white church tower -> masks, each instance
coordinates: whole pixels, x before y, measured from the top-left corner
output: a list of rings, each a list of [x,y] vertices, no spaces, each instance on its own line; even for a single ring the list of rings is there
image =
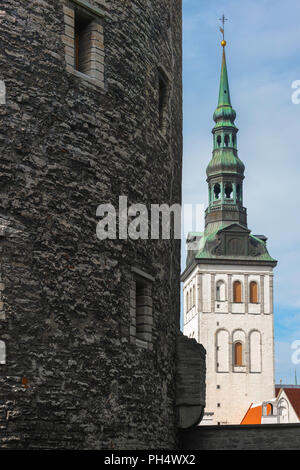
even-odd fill
[[[206,400],[205,414],[201,424],[239,424],[251,404],[271,399],[275,396],[274,365],[273,300],[273,269],[277,263],[268,253],[266,245],[267,238],[260,235],[252,235],[247,226],[247,212],[243,205],[243,193],[244,165],[238,157],[236,136],[238,131],[234,123],[236,114],[231,105],[225,55],[226,40],[222,39],[223,52],[218,106],[214,114],[215,126],[213,130],[213,156],[207,168],[207,177],[209,196],[209,204],[206,212],[204,233],[190,233],[187,242],[188,255],[186,269],[182,275],[184,302],[184,334],[195,339],[205,347],[207,353]]]

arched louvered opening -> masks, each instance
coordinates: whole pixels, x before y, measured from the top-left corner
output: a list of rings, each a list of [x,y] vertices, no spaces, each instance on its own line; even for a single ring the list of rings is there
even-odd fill
[[[243,346],[241,342],[236,342],[234,346],[234,365],[237,366],[243,366]]]
[[[216,287],[216,300],[219,301],[225,301],[226,299],[226,287],[224,281],[218,281]]]
[[[250,284],[250,303],[258,303],[258,286],[256,282],[254,281],[253,280]]]
[[[219,183],[218,183],[214,185],[214,195],[215,199],[219,199],[220,198],[221,188]]]
[[[241,199],[241,189],[240,184],[237,184],[236,187],[236,195],[237,201],[240,201]]]
[[[228,199],[232,198],[233,192],[233,187],[231,183],[226,183],[225,186],[225,195],[226,199]]]
[[[241,303],[242,301],[242,285],[240,281],[235,281],[233,285],[233,302],[237,303]]]

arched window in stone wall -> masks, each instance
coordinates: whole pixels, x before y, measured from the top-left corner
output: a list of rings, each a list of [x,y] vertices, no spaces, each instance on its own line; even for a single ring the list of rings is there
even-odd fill
[[[190,311],[189,310],[189,293],[187,290],[186,297],[186,312]]]
[[[258,286],[257,282],[253,281],[251,281],[250,284],[250,303],[258,303]]]
[[[216,300],[219,301],[225,301],[226,299],[226,286],[224,281],[221,280],[217,282],[216,287]]]
[[[234,365],[237,366],[243,366],[243,344],[239,341],[237,341],[234,345]]]
[[[193,284],[193,308],[195,305],[195,287]]]
[[[242,285],[240,281],[235,281],[233,285],[233,302],[237,303],[241,303],[242,301]]]
[[[0,340],[0,364],[6,364],[6,346],[4,341]]]
[[[226,330],[222,329],[216,332],[216,368],[217,372],[229,372],[229,334]]]

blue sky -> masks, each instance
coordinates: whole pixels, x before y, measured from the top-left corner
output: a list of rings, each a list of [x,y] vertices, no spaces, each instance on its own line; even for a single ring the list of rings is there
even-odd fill
[[[244,189],[244,204],[248,210],[248,225],[253,233],[265,234],[268,238],[268,248],[271,255],[278,260],[274,282],[275,317],[276,381],[282,379],[284,383],[294,383],[295,367],[300,381],[300,365],[296,366],[291,362],[293,340],[300,340],[300,252],[299,248],[300,230],[299,208],[300,168],[300,106],[292,103],[292,82],[300,79],[300,2],[296,0],[183,0],[184,131],[183,203],[202,204],[207,205],[207,188],[205,170],[212,153],[212,116],[217,104],[221,59],[221,36],[219,19],[223,13],[229,19],[226,23],[227,59],[232,104],[237,113],[238,141],[239,156],[246,165]],[[185,244],[183,240],[182,262],[184,268]]]

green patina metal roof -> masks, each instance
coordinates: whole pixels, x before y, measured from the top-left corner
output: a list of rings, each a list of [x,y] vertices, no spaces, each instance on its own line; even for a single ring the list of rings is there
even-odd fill
[[[207,168],[207,175],[209,176],[226,173],[243,175],[244,173],[245,167],[242,161],[234,154],[233,150],[229,148],[230,149],[216,149],[213,154],[212,158]]]
[[[218,105],[213,117],[216,123],[213,129],[213,134],[226,133],[236,134],[238,130],[234,123],[236,117],[236,113],[231,104],[229,85],[225,52],[225,47],[223,47],[222,61],[220,83]],[[244,165],[237,155],[237,150],[231,145],[229,148],[223,147],[219,149],[214,138],[214,149],[212,158],[207,168],[207,176],[213,176],[224,173],[238,174],[243,176],[245,168]]]
[[[277,262],[268,252],[265,237],[252,235],[247,227],[246,217],[239,216],[247,211],[242,206],[242,199],[234,196],[229,207],[223,193],[223,197],[219,199],[217,194],[210,192],[209,206],[207,210],[208,216],[212,213],[214,217],[206,218],[206,227],[204,232],[190,232],[187,239],[188,247],[187,261],[186,265],[188,270],[195,262],[206,263],[228,263],[236,262],[240,264],[248,264],[265,263],[274,267]],[[225,52],[226,41],[222,40],[223,50],[218,105],[214,113],[215,125],[212,132],[214,137],[214,146],[212,158],[207,168],[208,181],[213,185],[221,182],[222,188],[230,181],[230,175],[234,175],[233,183],[241,185],[244,175],[245,166],[238,157],[236,141],[237,128],[234,123],[236,113],[231,104]],[[217,217],[219,209],[222,217]],[[210,191],[215,188],[211,186]]]
[[[234,224],[231,223],[222,223],[214,225],[216,226],[209,231],[201,232],[193,232],[189,233],[189,238],[194,238],[195,248],[188,253],[186,266],[188,267],[192,263],[194,259],[199,260],[227,259],[232,261],[233,259],[238,260],[244,260],[245,262],[253,260],[258,262],[263,261],[276,262],[276,260],[269,255],[266,245],[266,242],[255,236],[249,233],[249,241],[251,244],[251,240],[257,247],[258,245],[257,254],[253,255],[227,255],[223,254],[219,255],[215,253],[212,249],[215,245],[222,230]],[[240,228],[244,230],[244,227]]]
[[[218,107],[221,106],[231,106],[230,93],[229,86],[227,69],[225,53],[225,47],[223,47],[222,62],[221,71],[221,75],[219,93]]]

